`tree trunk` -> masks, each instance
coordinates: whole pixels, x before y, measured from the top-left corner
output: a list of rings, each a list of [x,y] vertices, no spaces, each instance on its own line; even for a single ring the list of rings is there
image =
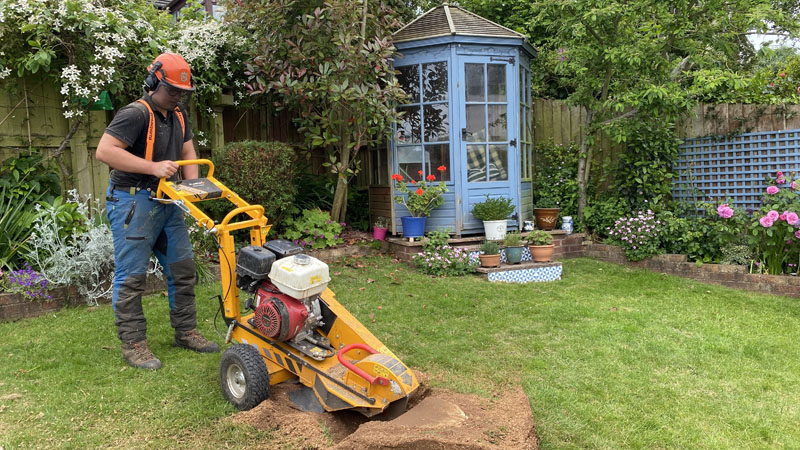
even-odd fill
[[[67,134],[51,157],[55,158],[60,170],[64,183],[63,187],[64,193],[73,187],[71,176],[62,159],[63,152],[64,152],[71,139],[76,132],[83,119],[83,116],[78,116],[73,122]]]
[[[592,146],[587,144],[590,134],[590,127],[593,115],[593,110],[587,108],[587,112],[586,119],[584,123],[583,137],[580,149],[578,164],[578,171],[577,176],[578,180],[578,211],[577,213],[579,222],[583,220],[583,211],[587,204],[587,187],[589,179],[589,173],[592,155]]]
[[[348,187],[347,183],[346,174],[342,173],[337,173],[337,180],[331,214],[332,221],[340,222],[344,222],[345,219]]]
[[[341,142],[342,148],[339,159],[336,164],[337,169],[335,171],[337,178],[332,207],[331,212],[331,219],[337,222],[344,222],[345,218],[347,202],[348,185],[347,170],[351,163],[351,158],[349,146],[349,140],[345,138]]]

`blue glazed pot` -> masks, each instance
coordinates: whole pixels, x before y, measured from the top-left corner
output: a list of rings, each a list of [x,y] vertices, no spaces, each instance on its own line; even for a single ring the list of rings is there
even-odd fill
[[[421,237],[424,235],[425,225],[427,217],[402,216],[401,220],[403,228],[403,237]]]
[[[510,264],[517,264],[521,262],[522,258],[523,251],[523,247],[506,247],[505,250],[507,261]]]

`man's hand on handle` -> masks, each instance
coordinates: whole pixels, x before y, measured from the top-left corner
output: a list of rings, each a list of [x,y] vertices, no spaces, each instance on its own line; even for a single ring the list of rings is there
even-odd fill
[[[151,174],[158,178],[168,178],[175,174],[179,167],[177,163],[173,161],[166,160],[166,161],[153,162]]]

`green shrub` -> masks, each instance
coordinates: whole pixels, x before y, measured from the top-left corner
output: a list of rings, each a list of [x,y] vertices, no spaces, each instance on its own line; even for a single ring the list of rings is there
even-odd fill
[[[543,230],[534,230],[528,235],[527,239],[528,245],[539,246],[546,246],[552,244],[552,235]]]
[[[346,214],[346,222],[350,228],[363,231],[368,231],[370,226],[369,189],[352,187],[348,191],[348,196]]]
[[[270,223],[280,226],[294,202],[297,188],[293,182],[294,172],[295,151],[290,145],[278,142],[243,141],[229,143],[224,148],[215,150],[212,157],[215,165],[215,177],[250,204],[261,204]],[[215,219],[219,219],[232,208],[220,199],[209,203],[208,209]]]
[[[741,236],[745,231],[745,224],[748,219],[746,213],[740,209],[735,209],[732,217],[724,219],[719,216],[716,210],[717,206],[709,203],[697,205],[706,211],[698,215],[696,206],[684,204],[675,204],[672,211],[663,211],[657,215],[662,227],[661,246],[666,253],[679,254],[686,254],[689,260],[706,263],[719,262],[723,259],[723,249],[732,244],[741,241]]]
[[[584,210],[584,224],[587,232],[599,239],[603,239],[608,236],[608,232],[607,228],[613,225],[618,218],[624,216],[628,211],[626,203],[621,199],[614,197],[609,197],[604,199],[591,201]]]
[[[60,183],[58,175],[46,165],[40,155],[33,154],[9,158],[5,160],[0,168],[0,189],[5,189],[5,196],[21,198],[27,194],[31,194],[27,198],[31,209],[35,202],[34,199],[51,202],[61,193]]]
[[[490,198],[489,194],[486,194],[486,199],[483,201],[475,204],[472,210],[472,214],[476,219],[484,221],[493,221],[506,219],[508,217],[514,212],[515,208],[511,199],[502,197],[494,198]]]
[[[748,243],[730,243],[724,246],[721,250],[721,255],[720,264],[726,264],[741,265],[746,266],[751,264],[755,259],[755,253]]]
[[[669,197],[672,189],[673,168],[678,156],[680,142],[675,132],[673,124],[657,121],[643,121],[631,121],[625,152],[620,152],[615,173],[613,192],[627,202],[630,209],[656,209],[656,205]]]
[[[309,247],[313,249],[320,249],[334,246],[344,242],[341,236],[343,227],[342,224],[332,221],[329,213],[318,209],[313,210],[304,210],[300,216],[295,218],[290,218],[285,221],[286,229],[282,237],[304,247]]]
[[[522,235],[517,232],[510,232],[505,235],[504,241],[504,245],[507,247],[516,247],[522,245],[523,239]]]
[[[21,267],[24,262],[22,256],[31,250],[27,243],[32,231],[31,227],[36,215],[32,208],[26,207],[41,197],[28,193],[20,197],[9,194],[5,188],[0,188],[0,231],[0,269],[12,269]]]
[[[578,154],[579,148],[574,145],[562,146],[549,141],[537,145],[534,149],[535,159],[535,176],[533,186],[533,201],[536,208],[559,208],[561,215],[577,216],[577,203],[578,195],[577,176]],[[589,192],[590,197],[594,192]]]
[[[500,253],[500,249],[498,244],[493,241],[484,241],[480,248],[481,252],[485,255],[496,255]]]
[[[475,259],[470,258],[469,252],[459,248],[454,249],[449,244],[449,231],[442,230],[427,233],[427,239],[423,244],[423,251],[413,257],[413,263],[423,273],[434,276],[462,276],[474,272],[479,263],[477,258]]]

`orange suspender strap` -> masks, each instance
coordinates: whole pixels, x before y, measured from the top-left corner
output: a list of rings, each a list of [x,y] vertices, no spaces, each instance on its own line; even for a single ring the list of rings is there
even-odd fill
[[[148,161],[152,161],[153,155],[153,150],[155,138],[155,121],[153,112],[151,107],[145,100],[139,99],[137,101],[144,105],[147,109],[149,114],[149,122],[146,137],[146,148],[145,159]],[[182,136],[185,136],[185,121],[183,115],[178,107],[176,105],[175,112],[181,125],[181,130]]]
[[[149,113],[149,121],[148,128],[146,136],[146,148],[145,159],[148,161],[152,161],[153,157],[153,149],[155,137],[155,121],[153,112],[151,107],[145,100],[139,99],[137,101],[143,104],[147,109]]]
[[[179,107],[176,106],[174,110],[178,118],[181,125],[181,127],[182,137],[185,138],[185,123],[183,115],[180,110]],[[183,143],[183,138],[181,143],[182,145]]]

